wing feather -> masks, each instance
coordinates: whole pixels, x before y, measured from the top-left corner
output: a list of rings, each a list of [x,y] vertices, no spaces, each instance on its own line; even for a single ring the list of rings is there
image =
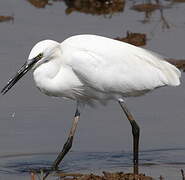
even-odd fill
[[[111,93],[109,92],[127,94],[133,92],[139,91],[150,90],[161,86],[170,85],[175,86],[179,84],[180,71],[174,66],[165,61],[159,56],[144,49],[136,47],[132,45],[114,40],[98,36],[90,35],[80,35],[69,39],[65,43],[65,47],[70,47],[69,50],[73,49],[72,53],[68,51],[70,53],[70,57],[67,62],[71,67],[80,80],[87,86],[106,93]]]

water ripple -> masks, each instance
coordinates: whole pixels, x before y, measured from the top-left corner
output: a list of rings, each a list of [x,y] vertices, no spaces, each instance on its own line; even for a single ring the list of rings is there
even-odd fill
[[[110,170],[115,169],[128,168],[132,166],[132,152],[79,152],[75,151],[69,153],[69,155],[65,158],[63,163],[60,169],[66,172],[76,171],[81,172],[97,171],[104,170]],[[1,161],[0,166],[0,174],[4,173],[5,174],[10,173],[15,174],[19,174],[28,172],[32,169],[49,168],[56,157],[56,153],[34,153],[32,154],[28,154],[4,156],[0,157]],[[140,151],[140,165],[144,167],[149,167],[158,165],[158,166],[162,165],[177,166],[185,166],[185,149],[157,149],[145,151]]]

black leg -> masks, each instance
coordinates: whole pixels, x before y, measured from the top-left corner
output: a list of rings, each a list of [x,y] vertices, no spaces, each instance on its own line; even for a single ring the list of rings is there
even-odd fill
[[[139,151],[139,141],[140,129],[138,125],[134,119],[133,115],[130,113],[124,101],[119,101],[119,103],[122,109],[126,115],[126,116],[130,123],[132,128],[133,140],[133,154],[134,152],[133,157],[133,170],[134,174],[138,174],[139,170],[138,172],[138,167]]]
[[[66,154],[68,153],[72,146],[74,134],[75,134],[76,128],[80,117],[80,113],[78,109],[76,109],[75,115],[73,120],[72,127],[71,127],[69,135],[67,140],[63,147],[62,151],[60,152],[58,156],[54,162],[52,166],[52,170],[57,170],[58,168],[58,166]]]
[[[58,168],[58,166],[65,156],[69,151],[71,149],[73,141],[73,139],[77,126],[78,122],[80,118],[80,112],[78,108],[78,104],[77,102],[77,106],[75,114],[73,121],[72,126],[70,130],[68,138],[63,147],[61,152],[59,154],[56,159],[53,163],[51,169],[53,171],[57,170]],[[45,180],[48,176],[51,173],[48,171],[43,178],[43,180]]]

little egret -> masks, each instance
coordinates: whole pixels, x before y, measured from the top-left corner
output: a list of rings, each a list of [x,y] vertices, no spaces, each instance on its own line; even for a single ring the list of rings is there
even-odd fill
[[[132,96],[139,96],[157,88],[169,85],[170,86],[178,86],[180,83],[181,72],[174,66],[165,61],[163,57],[149,51],[123,42],[95,35],[76,35],[65,40],[61,43],[51,40],[44,40],[37,43],[32,49],[27,60],[14,77],[9,80],[6,86],[2,89],[1,93],[4,94],[12,88],[17,81],[30,70],[33,69],[33,75],[36,85],[40,91],[49,96],[63,97],[71,99],[77,102],[76,110],[68,138],[61,151],[52,166],[52,170],[57,170],[60,163],[72,146],[73,139],[80,116],[81,110],[86,104],[90,105],[98,101],[103,104],[110,100],[114,100],[118,102],[124,112],[132,127],[133,141],[133,170],[134,174],[138,174],[138,162],[139,140],[140,129],[133,116],[130,112],[124,100],[124,98]]]

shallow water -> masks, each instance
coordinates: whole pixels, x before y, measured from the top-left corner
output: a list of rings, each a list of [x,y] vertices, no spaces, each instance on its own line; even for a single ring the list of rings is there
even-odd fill
[[[26,59],[32,46],[41,39],[51,39],[62,41],[66,38],[73,35],[87,33],[97,34],[113,38],[120,36],[125,36],[126,31],[139,32],[147,34],[147,44],[145,47],[166,56],[173,58],[181,59],[185,58],[184,48],[185,36],[185,22],[184,17],[185,3],[176,3],[169,6],[163,12],[164,16],[171,28],[164,28],[159,9],[153,12],[148,22],[143,24],[144,13],[140,13],[130,9],[132,5],[132,1],[127,1],[125,8],[123,13],[116,13],[111,16],[99,16],[77,12],[73,12],[68,15],[65,14],[66,6],[65,2],[56,2],[51,6],[47,6],[43,9],[39,9],[33,6],[27,1],[19,0],[20,1],[2,0],[0,3],[0,14],[5,15],[14,15],[14,22],[0,23],[0,87],[4,86],[9,77],[13,75]],[[43,166],[48,166],[52,161],[60,150],[66,139],[75,108],[74,102],[52,98],[42,95],[35,87],[31,73],[23,79],[5,96],[0,96],[0,179],[10,179],[14,173],[14,179],[25,179],[26,174],[21,172],[28,167]],[[127,103],[135,116],[141,128],[141,164],[149,163],[154,165],[148,166],[147,164],[140,166],[143,172],[157,177],[161,174],[168,177],[168,179],[180,176],[180,168],[185,168],[185,144],[184,137],[185,119],[184,121],[185,113],[184,109],[185,103],[184,73],[181,80],[183,84],[177,88],[161,88],[142,97],[128,99]],[[68,172],[72,171],[97,172],[104,170],[131,170],[131,149],[132,141],[130,125],[129,124],[116,103],[110,103],[105,107],[99,106],[94,109],[87,107],[84,111],[82,115],[74,142],[73,151],[65,159],[64,170]],[[169,5],[169,1],[161,1],[165,5]]]
[[[127,172],[131,171],[131,164],[132,154],[129,152],[120,151],[108,152],[91,152],[75,151],[71,151],[65,159],[62,166],[60,166],[60,170],[64,172],[69,172],[88,173],[92,172],[95,173],[100,174],[104,171],[108,171],[117,172],[122,171]],[[140,168],[140,172],[144,173],[158,179],[160,175],[169,180],[181,179],[180,169],[184,168],[185,164],[184,160],[185,156],[185,149],[156,149],[154,150],[140,151],[140,157],[141,161]],[[20,154],[16,154],[7,156],[1,156],[0,171],[0,177],[7,179],[15,178],[15,177],[23,179],[28,177],[28,173],[33,169],[37,169],[45,167],[49,168],[52,163],[54,158],[57,157],[55,153],[49,152],[51,153]],[[50,179],[56,179],[56,177],[50,176],[49,180]]]

